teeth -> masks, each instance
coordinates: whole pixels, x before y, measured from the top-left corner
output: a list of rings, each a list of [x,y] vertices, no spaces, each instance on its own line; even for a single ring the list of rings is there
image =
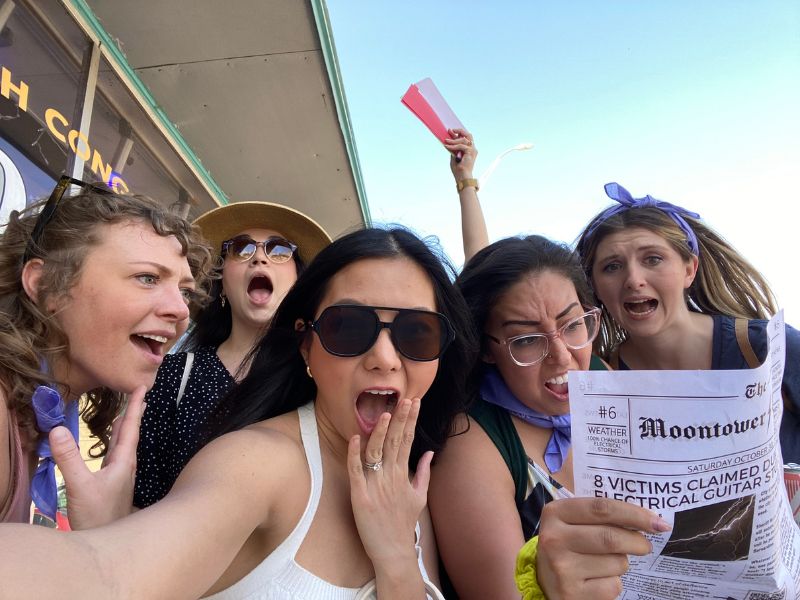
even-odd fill
[[[395,393],[394,391],[390,390],[365,390],[365,393],[368,393],[378,395],[391,395]]]
[[[136,334],[140,337],[151,339],[160,343],[165,343],[169,340],[167,339],[169,338],[162,336],[147,334]]]
[[[557,376],[547,381],[546,383],[555,384],[563,384],[568,382],[568,374],[565,373],[565,374]]]

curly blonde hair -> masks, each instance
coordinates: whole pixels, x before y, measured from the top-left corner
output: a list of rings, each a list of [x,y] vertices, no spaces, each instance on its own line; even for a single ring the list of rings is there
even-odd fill
[[[152,199],[141,196],[123,196],[86,188],[76,195],[62,198],[35,247],[34,256],[44,261],[38,289],[38,305],[44,306],[47,298],[63,296],[77,283],[88,251],[100,242],[98,228],[124,222],[149,223],[158,235],[176,237],[187,259],[196,284],[196,293],[192,301],[202,305],[206,302],[213,275],[214,262],[211,250],[196,227],[186,220],[170,212]],[[53,382],[50,375],[42,371],[42,361],[52,364],[69,350],[69,341],[55,319],[47,315],[27,295],[22,284],[23,257],[39,213],[45,203],[39,203],[21,212],[14,211],[0,238],[0,348],[0,384],[10,410],[14,411],[20,429],[28,440],[36,440],[39,436],[31,403],[32,394],[37,386],[64,382]],[[91,456],[103,456],[107,451],[111,423],[125,404],[121,393],[105,388],[99,388],[86,393],[80,414],[98,440],[91,448]]]
[[[687,304],[691,310],[707,314],[716,314],[749,319],[767,319],[777,311],[775,298],[765,278],[721,236],[699,220],[683,216],[696,235],[700,249],[697,274],[686,295]],[[693,255],[687,241],[686,235],[668,215],[657,208],[641,207],[623,211],[598,224],[595,223],[602,212],[590,222],[577,239],[576,248],[588,279],[592,283],[592,270],[599,244],[608,235],[636,227],[646,229],[665,239],[678,253],[684,261],[688,261]],[[628,334],[611,316],[604,306],[600,332],[595,342],[594,352],[607,360],[613,350],[628,338]]]

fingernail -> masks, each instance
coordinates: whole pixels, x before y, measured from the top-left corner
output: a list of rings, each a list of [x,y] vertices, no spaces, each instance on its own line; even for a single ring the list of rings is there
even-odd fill
[[[653,519],[652,526],[653,529],[658,532],[663,532],[670,531],[673,527],[666,521],[662,517],[657,517]]]
[[[67,441],[70,435],[71,435],[66,428],[62,427],[57,427],[52,430],[51,434],[53,441],[58,442],[63,442]]]

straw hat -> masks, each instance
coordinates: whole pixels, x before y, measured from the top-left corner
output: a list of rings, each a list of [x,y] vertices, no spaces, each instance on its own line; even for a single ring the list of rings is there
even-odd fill
[[[204,237],[210,242],[217,253],[221,252],[222,243],[246,229],[255,228],[263,228],[277,231],[298,246],[298,253],[302,261],[307,264],[325,247],[331,242],[331,238],[318,223],[303,213],[288,207],[266,202],[249,201],[232,203],[209,211],[197,218],[194,222],[201,230]]]

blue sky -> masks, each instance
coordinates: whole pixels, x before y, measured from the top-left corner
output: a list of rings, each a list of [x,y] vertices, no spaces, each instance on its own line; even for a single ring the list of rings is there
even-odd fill
[[[457,197],[445,150],[399,101],[409,84],[430,76],[465,125],[473,132],[480,152],[475,175],[480,175],[500,152],[521,142],[533,142],[533,150],[506,155],[480,194],[492,240],[519,233],[537,233],[571,243],[587,221],[610,202],[602,191],[604,183],[616,180],[636,196],[651,195],[697,212],[745,255],[769,279],[790,323],[800,326],[800,277],[795,266],[800,174],[800,3],[795,0],[595,1],[387,1],[327,0],[368,199],[374,222],[400,222],[425,235],[436,235],[455,264],[463,262]]]

